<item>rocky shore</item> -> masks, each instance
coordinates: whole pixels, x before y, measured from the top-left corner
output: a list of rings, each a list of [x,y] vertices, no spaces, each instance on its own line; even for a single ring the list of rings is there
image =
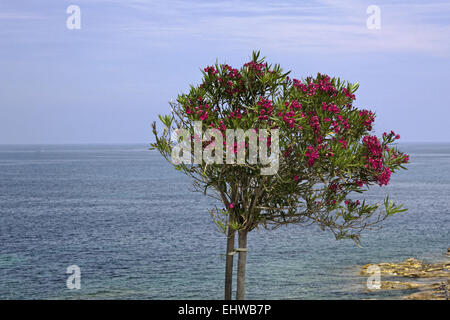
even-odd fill
[[[428,264],[420,260],[414,258],[410,258],[398,263],[392,263],[388,262],[376,264],[368,264],[363,266],[361,272],[361,276],[369,277],[374,275],[374,266],[378,266],[380,277],[379,288],[374,290],[399,290],[412,292],[401,297],[402,299],[423,300],[449,300],[450,296],[449,292],[450,286],[450,247],[446,254],[449,261],[445,262]]]

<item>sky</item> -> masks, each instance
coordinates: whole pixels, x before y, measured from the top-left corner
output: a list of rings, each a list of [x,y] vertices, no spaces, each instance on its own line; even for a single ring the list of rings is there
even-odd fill
[[[166,114],[170,109],[168,101],[189,90],[189,85],[200,83],[202,68],[217,61],[237,67],[250,60],[252,50],[258,50],[272,63],[279,63],[286,70],[292,70],[292,77],[302,78],[319,72],[360,84],[355,105],[376,111],[376,133],[393,130],[399,133],[405,142],[450,142],[450,83],[450,1],[340,1],[328,0],[306,1],[235,1],[69,0],[0,0],[0,144],[148,143],[152,141],[151,123],[161,114]],[[68,29],[66,21],[72,14],[65,11],[71,4],[80,7],[80,29]],[[368,5],[375,5],[380,9],[379,29],[369,29],[366,22],[373,12],[367,12]]]

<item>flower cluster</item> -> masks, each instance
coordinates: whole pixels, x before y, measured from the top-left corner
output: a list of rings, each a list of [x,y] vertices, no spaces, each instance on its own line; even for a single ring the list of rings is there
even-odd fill
[[[387,167],[384,167],[384,169],[381,173],[377,178],[378,182],[380,186],[385,185],[386,185],[389,183],[391,174],[391,170]]]
[[[210,74],[210,75],[214,75],[218,73],[218,71],[214,68],[216,67],[211,66],[207,66],[209,67],[204,68],[204,72]]]
[[[192,115],[202,121],[208,119],[209,114],[211,110],[210,105],[206,103],[202,104],[204,98],[200,97],[197,100],[199,104],[197,106],[193,107],[187,106],[186,109],[186,113],[189,115],[193,114]]]
[[[341,144],[341,148],[343,149],[347,149],[348,143],[347,141],[342,138],[337,141]]]
[[[318,135],[320,132],[320,126],[319,119],[317,115],[312,115],[309,119],[309,124],[313,130],[316,135]]]
[[[333,131],[336,133],[339,133],[341,129],[337,121],[333,121],[332,124]],[[324,120],[325,122],[325,119]]]
[[[290,102],[285,102],[284,106],[290,111],[284,112],[280,111],[279,113],[278,111],[278,115],[286,124],[291,129],[295,127],[296,116],[296,112],[302,110],[302,106],[298,101],[294,100]],[[304,117],[304,116],[303,112],[300,112],[300,117]],[[302,126],[298,126],[298,130],[302,130]]]
[[[263,71],[266,69],[266,65],[263,63],[257,63],[253,61],[251,61],[249,62],[244,64],[244,67],[247,67],[255,72],[257,75],[261,76],[263,75]]]
[[[353,100],[357,99],[356,98],[356,96],[348,91],[345,87],[343,90],[344,95],[349,98]]]
[[[336,97],[338,93],[337,88],[330,82],[331,78],[327,75],[323,75],[319,73],[316,80],[313,81],[312,77],[306,78],[306,84],[297,79],[293,79],[293,86],[299,90],[305,93],[306,95],[311,96],[315,95],[317,91],[325,93],[332,97]]]
[[[355,207],[360,205],[360,201],[359,200],[353,201],[349,199],[348,199],[344,201],[345,205],[347,205],[349,207]]]
[[[350,126],[348,122],[348,119],[344,118],[342,115],[338,115],[337,118],[338,119],[340,123],[342,128],[344,128],[344,130],[349,130],[350,128]]]
[[[328,111],[335,114],[339,114],[340,113],[340,109],[334,104],[333,103],[327,104],[324,101],[322,104],[322,110],[324,111]]]
[[[363,137],[363,142],[365,145],[368,151],[368,160],[369,164],[366,164],[366,167],[369,167],[373,169],[377,170],[383,167],[382,156],[382,146],[378,137],[368,135]]]
[[[390,137],[388,138],[394,137],[395,141],[396,140],[400,139],[400,135],[395,133],[395,132],[391,130],[391,132],[389,133],[384,132],[383,135],[383,137]]]
[[[300,80],[296,79],[293,79],[293,86],[298,89],[304,92],[306,95],[311,96],[315,95],[316,92],[319,87],[319,85],[314,83],[315,82],[308,82],[308,85],[303,84]]]
[[[378,137],[368,135],[363,137],[363,142],[367,149],[368,153],[366,157],[368,162],[364,167],[375,170],[378,174],[376,176],[377,181],[380,186],[388,184],[390,179],[391,172],[390,168],[383,166],[383,147]]]
[[[301,110],[302,108],[302,106],[298,101],[294,100],[289,103],[290,102],[285,102],[285,107],[289,107],[291,111]]]
[[[318,77],[319,78],[318,83],[318,89],[329,94],[333,97],[335,97],[337,94],[337,89],[332,85],[330,81],[330,77],[327,75],[323,75],[319,74]]]
[[[213,66],[209,66],[204,68],[204,72],[208,74],[209,78],[205,78],[204,82],[200,86],[200,88],[204,88],[208,87],[211,83],[218,83],[219,87],[223,88],[225,93],[231,96],[238,94],[242,89],[243,82],[242,81],[242,76],[238,69],[233,68],[227,64],[223,64],[219,66],[221,70],[220,75],[218,70]]]
[[[260,99],[257,103],[257,105],[259,108],[258,113],[259,111],[259,116],[257,117],[261,120],[268,120],[269,117],[271,117],[274,109],[271,101],[267,99],[261,98]]]
[[[237,108],[237,109],[231,112],[228,117],[231,118],[237,119],[241,119],[243,115],[245,115],[247,112],[248,111],[244,108]]]
[[[290,112],[282,113],[284,112],[279,112],[278,115],[280,117],[282,117],[283,121],[287,124],[290,129],[291,127],[291,129],[295,127],[295,112],[293,111],[288,111]]]
[[[372,129],[372,123],[374,122],[375,118],[374,113],[368,110],[361,110],[359,113],[360,117],[363,118],[363,124],[370,132]]]
[[[314,147],[310,146],[308,146],[306,152],[305,150],[305,155],[308,159],[308,164],[310,167],[314,165],[315,161],[319,158],[319,152],[318,154],[319,148],[319,146],[316,150]]]
[[[222,64],[221,66],[224,74],[228,76],[232,79],[239,79],[242,77],[238,70],[226,64]]]

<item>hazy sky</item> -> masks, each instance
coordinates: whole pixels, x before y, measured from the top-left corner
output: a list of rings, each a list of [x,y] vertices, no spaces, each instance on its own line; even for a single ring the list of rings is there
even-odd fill
[[[0,0],[0,143],[138,143],[151,141],[151,122],[169,109],[168,101],[198,82],[201,76],[199,69],[218,60],[236,67],[248,61],[253,49],[260,49],[270,62],[279,63],[299,78],[319,72],[361,83],[357,95],[357,105],[375,110],[377,114],[376,129],[378,133],[393,129],[401,134],[403,141],[450,141],[449,63],[450,59],[450,1],[331,1],[229,1],[71,0]],[[81,8],[81,30],[70,30],[66,27],[67,7],[73,4]],[[381,29],[367,29],[368,5],[378,5],[381,13]]]

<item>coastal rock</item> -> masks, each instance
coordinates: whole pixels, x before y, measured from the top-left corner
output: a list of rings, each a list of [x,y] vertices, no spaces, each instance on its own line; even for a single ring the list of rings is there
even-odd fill
[[[400,263],[382,263],[376,264],[380,269],[381,274],[393,276],[405,277],[412,278],[441,278],[450,279],[450,262],[427,264],[423,263],[423,261],[414,258],[410,258]],[[372,272],[368,272],[368,268],[374,264],[368,264],[362,267],[361,275],[368,276],[372,274]]]
[[[450,276],[450,262],[433,263],[429,264],[414,258],[410,258],[398,263],[390,263],[386,262],[377,264],[368,264],[363,266],[360,274],[367,277],[373,275],[374,268],[369,268],[375,265],[379,267],[379,271],[384,277],[405,278],[416,279],[417,282],[388,280],[382,281],[380,290],[414,290],[415,292],[402,297],[403,299],[414,300],[449,300]],[[445,255],[450,256],[450,247]]]
[[[449,300],[449,293],[450,281],[446,281],[448,282],[436,283],[428,286],[432,288],[426,290],[422,290],[411,294],[402,298],[412,300]]]
[[[417,283],[406,282],[396,281],[381,281],[381,289],[384,290],[406,290],[420,288],[425,286]]]

